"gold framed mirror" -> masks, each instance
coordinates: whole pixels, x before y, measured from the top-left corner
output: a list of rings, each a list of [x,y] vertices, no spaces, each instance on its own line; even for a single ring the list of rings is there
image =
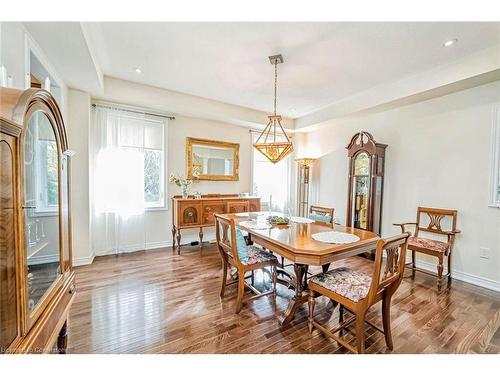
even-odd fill
[[[199,180],[220,181],[239,181],[239,143],[234,143],[194,138],[188,137],[186,140],[186,153],[187,175],[190,179],[196,176]]]

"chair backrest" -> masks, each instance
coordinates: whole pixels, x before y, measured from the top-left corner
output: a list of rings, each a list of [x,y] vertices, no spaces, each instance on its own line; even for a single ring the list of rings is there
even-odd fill
[[[368,296],[368,303],[370,304],[377,294],[386,290],[393,294],[401,282],[405,268],[407,243],[410,233],[405,231],[405,233],[386,239],[380,239],[377,243],[374,268],[372,276],[372,282]],[[384,261],[385,254],[385,263]]]
[[[236,233],[235,224],[233,219],[229,219],[222,216],[214,213],[215,224],[216,230],[216,240],[218,249],[221,257],[228,257],[233,260],[236,265],[241,263],[238,255],[236,237]]]
[[[428,232],[443,235],[447,235],[446,231],[456,231],[457,214],[457,210],[434,208],[422,207],[418,207],[417,212],[415,235],[416,237],[420,231]],[[450,227],[446,229],[442,229],[442,219],[448,218],[451,220]],[[426,226],[422,222],[422,217],[429,220]]]
[[[309,214],[327,217],[328,218],[329,216],[329,220],[321,220],[314,219],[318,222],[323,222],[329,224],[333,224],[334,214],[334,208],[332,208],[317,206],[311,205],[310,207]]]

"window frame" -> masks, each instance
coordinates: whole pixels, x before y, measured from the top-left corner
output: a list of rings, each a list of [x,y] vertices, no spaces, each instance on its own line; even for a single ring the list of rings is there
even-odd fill
[[[144,207],[145,211],[157,211],[168,210],[167,195],[168,184],[167,181],[167,175],[166,171],[167,167],[167,155],[168,135],[167,137],[168,129],[168,122],[164,119],[158,120],[158,122],[162,127],[163,136],[162,139],[162,146],[161,153],[162,151],[161,165],[160,170],[162,174],[160,178],[163,184],[162,189],[162,203],[157,205],[147,205],[145,200],[144,203]],[[157,149],[143,147],[143,150],[159,150]]]
[[[493,117],[493,121],[491,135],[492,142],[491,149],[491,167],[490,190],[490,202],[489,207],[500,208],[500,104],[495,107]]]

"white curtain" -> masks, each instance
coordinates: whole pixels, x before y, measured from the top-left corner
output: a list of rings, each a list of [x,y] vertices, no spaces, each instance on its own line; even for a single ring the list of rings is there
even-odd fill
[[[91,229],[92,243],[94,254],[101,255],[146,249],[145,228],[144,185],[144,167],[145,115],[97,106],[95,110],[90,144],[91,198]]]

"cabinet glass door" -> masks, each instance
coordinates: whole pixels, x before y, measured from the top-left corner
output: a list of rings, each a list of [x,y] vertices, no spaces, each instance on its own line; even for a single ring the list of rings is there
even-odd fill
[[[33,311],[44,295],[61,272],[60,261],[59,172],[59,157],[58,148],[54,131],[48,118],[43,112],[38,111],[34,113],[30,120],[23,142],[24,180],[24,195],[23,203],[25,234],[25,248],[27,260],[27,300],[29,313]]]
[[[4,352],[17,336],[17,319],[16,276],[16,266],[14,204],[14,155],[11,145],[15,143],[13,138],[11,143],[0,133],[0,354]]]
[[[354,174],[352,191],[353,191],[352,219],[353,221],[352,225],[357,228],[364,229],[368,229],[369,192],[370,176],[370,158],[368,154],[364,152],[362,152],[355,157],[354,164]]]

